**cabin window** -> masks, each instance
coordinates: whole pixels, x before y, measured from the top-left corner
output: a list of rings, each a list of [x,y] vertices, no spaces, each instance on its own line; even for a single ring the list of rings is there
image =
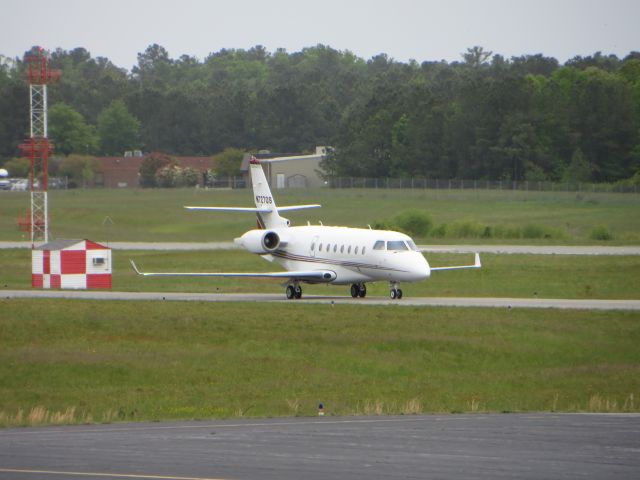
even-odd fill
[[[336,253],[337,251],[337,244],[335,244],[333,248],[333,252]]]
[[[341,254],[344,253],[344,245],[342,245],[340,249],[340,252]]]
[[[312,243],[311,246],[311,251],[314,251],[315,247],[315,243]]]
[[[356,255],[358,254],[358,250],[359,248],[360,247],[356,246],[354,252]]]
[[[352,253],[351,252],[351,246],[348,246],[348,254]]]
[[[366,247],[362,247],[362,251],[361,254],[364,255],[365,253]]]
[[[379,241],[376,241],[373,247],[374,250],[384,250],[385,248],[385,242],[381,240],[377,240]]]
[[[322,245],[323,247],[322,243],[320,243],[318,249],[319,252],[323,251],[322,250]]]
[[[387,242],[387,248],[388,250],[399,251],[403,251],[408,250],[408,248],[405,243],[405,242],[401,240],[396,240],[398,241],[391,241]]]

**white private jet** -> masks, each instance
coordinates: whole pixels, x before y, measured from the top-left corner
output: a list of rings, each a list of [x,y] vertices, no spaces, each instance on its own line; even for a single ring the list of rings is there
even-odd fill
[[[431,267],[410,237],[402,233],[391,231],[330,226],[290,226],[290,221],[280,216],[280,212],[321,207],[317,204],[277,207],[271,192],[262,167],[257,159],[251,158],[250,169],[256,208],[185,206],[189,210],[240,212],[256,212],[259,229],[250,230],[235,240],[236,244],[270,261],[279,263],[286,271],[260,273],[184,273],[160,272],[152,273],[140,271],[132,260],[132,266],[138,275],[151,276],[255,277],[286,279],[286,296],[289,300],[302,298],[301,283],[318,284],[351,285],[351,297],[366,297],[366,282],[389,281],[391,299],[401,299],[404,293],[398,287],[401,282],[416,282],[429,278],[432,271],[463,269],[481,267],[479,255],[475,254],[474,265],[439,267]]]

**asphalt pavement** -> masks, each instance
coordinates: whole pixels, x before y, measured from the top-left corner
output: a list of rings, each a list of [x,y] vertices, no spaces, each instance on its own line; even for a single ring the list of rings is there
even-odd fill
[[[418,247],[422,252],[479,253],[514,254],[566,255],[640,255],[640,246],[564,246],[560,245],[544,246],[510,245],[419,245]],[[98,241],[98,243],[104,244],[115,250],[224,250],[241,248],[231,242],[104,242]],[[19,248],[31,248],[31,242],[18,242],[0,241],[0,249]]]
[[[259,294],[255,293],[239,294],[155,292],[128,292],[89,290],[48,290],[0,290],[0,298],[55,298],[105,300],[160,301],[240,302],[278,302],[302,304],[387,305],[421,307],[432,307],[436,306],[455,307],[520,308],[608,310],[640,310],[640,300],[619,300],[508,298],[472,297],[404,297],[400,300],[392,300],[387,297],[376,297],[370,296],[363,299],[355,299],[349,296],[331,296],[305,295],[301,300],[287,300],[284,294]]]
[[[493,479],[503,478],[534,479],[640,479],[640,415],[627,414],[471,414],[380,417],[337,417],[99,425],[39,428],[0,429],[0,480],[137,478],[170,479],[210,479],[309,480],[335,478],[347,480],[364,479]]]

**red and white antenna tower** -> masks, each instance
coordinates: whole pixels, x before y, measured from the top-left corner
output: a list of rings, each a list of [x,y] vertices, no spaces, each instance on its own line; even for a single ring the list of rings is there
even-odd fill
[[[47,117],[47,84],[58,80],[61,75],[61,71],[50,69],[50,57],[42,48],[38,48],[37,54],[26,57],[27,67],[27,76],[30,87],[30,138],[20,145],[21,152],[31,160],[30,177],[31,207],[30,214],[30,227],[32,247],[37,242],[47,243],[49,235],[47,189],[48,191],[48,158],[53,149],[53,145],[48,140]]]

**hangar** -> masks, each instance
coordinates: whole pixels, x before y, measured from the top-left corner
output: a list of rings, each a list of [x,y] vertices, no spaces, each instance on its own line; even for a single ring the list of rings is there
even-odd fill
[[[320,164],[327,154],[328,147],[322,146],[317,146],[314,154],[296,155],[292,155],[274,154],[261,152],[253,156],[259,159],[263,167],[268,182],[272,189],[295,188],[316,188],[324,185],[325,183],[321,175],[322,170]],[[241,166],[241,171],[246,185],[250,187],[249,160],[252,154],[245,154]]]

